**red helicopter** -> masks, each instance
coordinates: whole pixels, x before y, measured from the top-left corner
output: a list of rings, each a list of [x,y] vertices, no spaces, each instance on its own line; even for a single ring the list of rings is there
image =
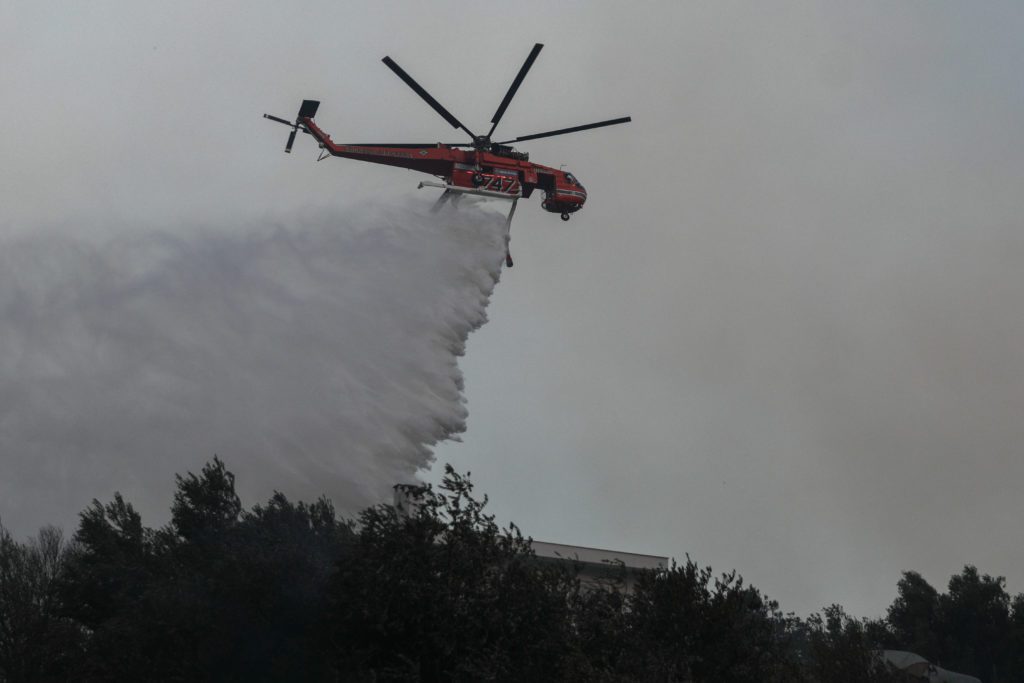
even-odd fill
[[[463,194],[511,200],[512,205],[505,224],[509,227],[519,198],[529,197],[537,187],[544,193],[542,209],[559,214],[565,222],[586,203],[586,189],[572,173],[530,162],[528,153],[515,151],[509,144],[630,122],[630,116],[519,137],[499,142],[492,142],[493,132],[544,45],[538,43],[534,46],[501,102],[491,121],[491,127],[486,135],[476,135],[440,104],[390,57],[383,57],[383,62],[454,128],[460,128],[470,136],[471,143],[375,143],[337,144],[312,120],[321,102],[304,99],[294,122],[267,114],[263,117],[292,127],[284,151],[290,153],[298,130],[308,134],[318,141],[321,152],[319,159],[335,156],[406,168],[436,176],[444,182],[422,181],[418,187],[438,187],[444,190],[433,210],[438,210],[449,198],[454,202]],[[511,256],[507,253],[506,264],[513,266]]]

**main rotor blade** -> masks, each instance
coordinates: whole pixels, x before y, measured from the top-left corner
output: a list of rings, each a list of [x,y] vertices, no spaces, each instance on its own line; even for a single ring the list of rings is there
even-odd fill
[[[461,128],[472,137],[477,137],[438,102],[410,76],[396,63],[389,56],[385,56],[382,60],[389,68],[411,88],[439,114],[455,128]]]
[[[579,126],[524,136],[518,137],[512,140],[496,143],[497,144],[508,144],[514,142],[519,142],[577,132],[590,129],[630,122],[632,118],[628,116],[621,118]]]
[[[488,138],[491,136],[528,72],[543,47],[543,44],[535,44],[519,72],[515,78],[491,121],[493,125],[488,134]]]
[[[286,153],[290,153],[297,133],[297,129],[293,128],[288,137],[286,146],[285,151]]]

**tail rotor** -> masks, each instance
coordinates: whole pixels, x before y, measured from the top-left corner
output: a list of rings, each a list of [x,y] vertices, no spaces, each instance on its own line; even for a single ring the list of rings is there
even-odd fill
[[[321,102],[313,100],[303,100],[294,123],[279,117],[268,114],[264,114],[264,118],[286,125],[292,128],[289,134],[284,151],[289,154],[292,149],[297,133],[302,126],[303,132],[307,132],[303,125],[303,119],[314,117]]]

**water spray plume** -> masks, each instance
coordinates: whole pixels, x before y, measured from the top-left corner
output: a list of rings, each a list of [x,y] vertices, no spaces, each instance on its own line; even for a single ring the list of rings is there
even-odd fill
[[[307,500],[326,492],[342,510],[354,510],[385,497],[394,483],[408,480],[431,460],[432,446],[465,430],[467,414],[458,361],[470,332],[486,322],[485,310],[505,255],[503,217],[465,203],[458,211],[433,215],[423,209],[370,206],[271,227],[262,226],[185,238],[164,234],[139,237],[127,229],[101,244],[67,236],[9,239],[0,255],[0,517],[8,527],[27,533],[42,523],[74,524],[74,515],[94,497],[106,500],[119,489],[156,524],[167,505],[175,473],[197,468],[216,453],[238,473],[242,499],[253,503],[276,489]]]

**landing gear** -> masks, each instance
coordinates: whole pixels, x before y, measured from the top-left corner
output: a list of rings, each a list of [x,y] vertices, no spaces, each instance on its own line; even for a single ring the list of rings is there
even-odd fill
[[[472,182],[475,187],[479,187],[485,183],[485,177],[480,173],[475,173],[472,177]]]
[[[563,212],[561,215],[561,220],[566,221],[570,220],[570,214],[567,212]]]

